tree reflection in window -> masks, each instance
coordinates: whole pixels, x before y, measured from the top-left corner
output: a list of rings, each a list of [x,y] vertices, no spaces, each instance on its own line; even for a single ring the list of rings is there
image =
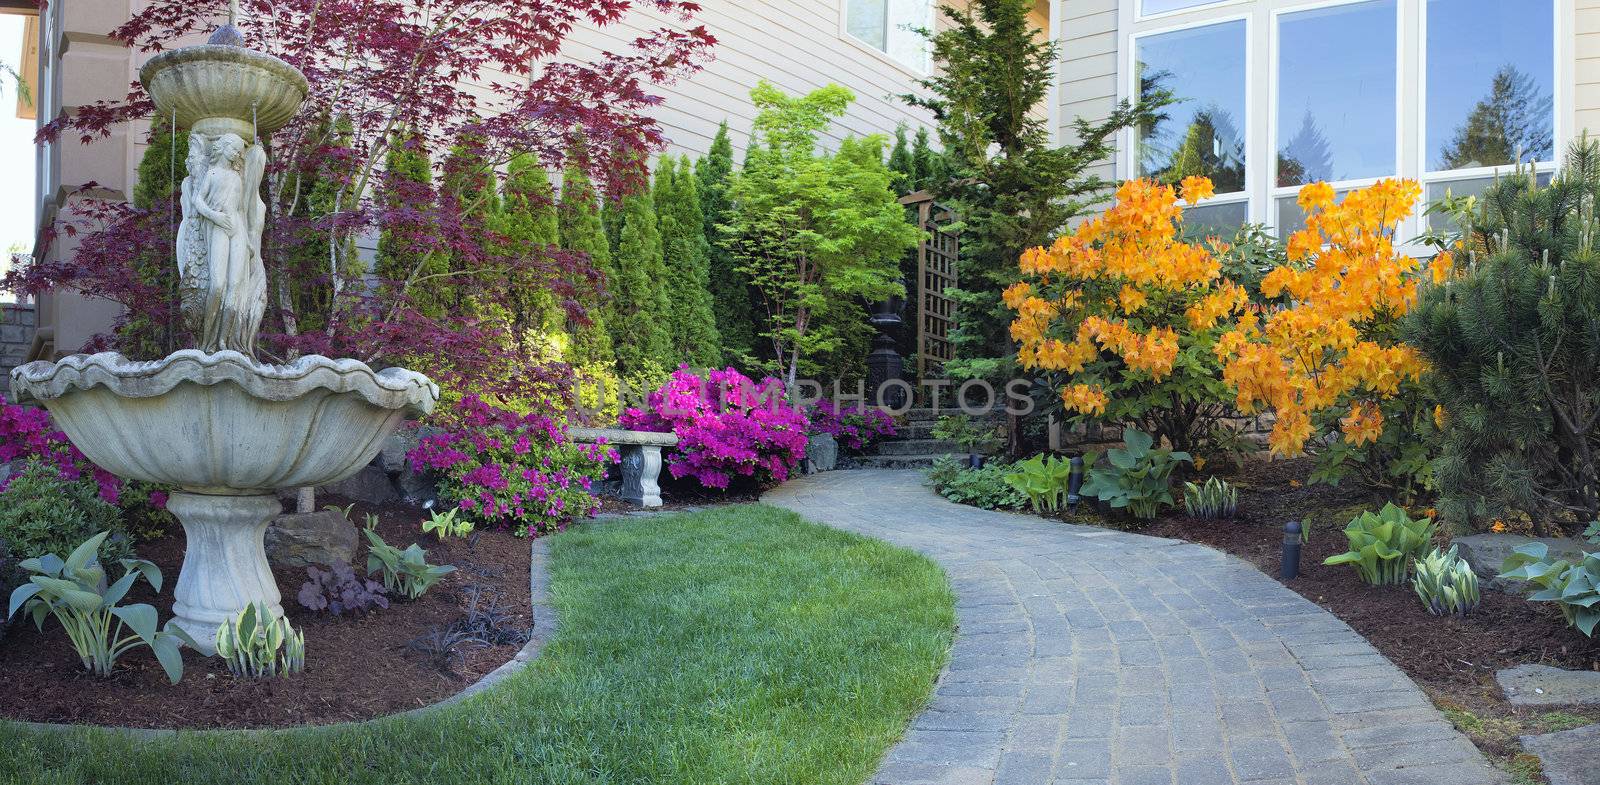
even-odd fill
[[[1309,107],[1303,113],[1300,125],[1295,133],[1280,149],[1278,163],[1278,186],[1284,187],[1333,179],[1333,159],[1331,146],[1316,122],[1314,114]]]
[[[1488,94],[1477,103],[1440,152],[1439,162],[1445,170],[1500,165],[1518,162],[1551,160],[1553,156],[1552,97],[1540,89],[1538,81],[1508,63],[1494,74]]]
[[[1141,100],[1148,101],[1160,93],[1169,93],[1177,102],[1138,129],[1137,162],[1139,175],[1174,184],[1189,176],[1209,176],[1218,194],[1236,193],[1246,190],[1245,141],[1237,119],[1244,111],[1244,23],[1231,22],[1141,38],[1138,43],[1136,68]]]

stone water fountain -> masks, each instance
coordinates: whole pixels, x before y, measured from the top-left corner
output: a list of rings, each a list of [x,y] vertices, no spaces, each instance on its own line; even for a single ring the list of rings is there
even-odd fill
[[[368,464],[401,421],[429,414],[439,397],[438,387],[422,374],[396,367],[376,372],[357,360],[304,356],[284,365],[261,364],[253,356],[266,301],[266,276],[260,249],[266,207],[259,195],[267,157],[259,136],[286,126],[308,94],[305,76],[283,60],[243,47],[235,9],[207,44],[176,49],[152,58],[139,73],[160,114],[191,130],[176,246],[182,312],[198,343],[155,362],[135,362],[115,353],[70,356],[58,362],[33,362],[12,371],[14,398],[44,405],[56,423],[91,461],[122,477],[176,487],[167,505],[183,525],[188,544],[175,590],[174,623],[191,634],[209,655],[218,625],[255,600],[282,615],[281,598],[265,555],[262,535],[281,508],[276,489],[324,485],[349,477]]]

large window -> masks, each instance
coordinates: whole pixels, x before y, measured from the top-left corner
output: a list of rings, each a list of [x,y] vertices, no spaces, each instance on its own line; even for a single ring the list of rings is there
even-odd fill
[[[1202,218],[1213,222],[1248,213],[1244,201],[1247,197],[1245,124],[1247,120],[1246,21],[1234,20],[1137,38],[1135,74],[1142,97],[1162,90],[1176,99],[1157,122],[1138,129],[1135,166],[1139,176],[1175,184],[1188,176],[1199,175],[1211,178],[1218,196],[1190,216],[1191,221]]]
[[[1191,173],[1211,176],[1218,195],[1201,206],[1196,217],[1220,229],[1244,221],[1268,224],[1283,236],[1303,224],[1294,198],[1303,184],[1326,180],[1342,193],[1386,177],[1405,177],[1423,182],[1425,199],[1478,192],[1498,174],[1518,165],[1533,166],[1544,176],[1553,170],[1565,132],[1557,111],[1567,99],[1558,83],[1558,0],[1140,0],[1124,4],[1119,26],[1123,96],[1134,100],[1162,88],[1178,99],[1157,123],[1127,132],[1120,147],[1119,171],[1172,183]],[[1402,236],[1411,237],[1426,228],[1420,218],[1402,228]]]
[[[930,70],[931,62],[927,40],[917,31],[932,28],[935,6],[934,0],[844,0],[844,25],[847,33],[859,41],[883,53],[902,64],[924,73]]]

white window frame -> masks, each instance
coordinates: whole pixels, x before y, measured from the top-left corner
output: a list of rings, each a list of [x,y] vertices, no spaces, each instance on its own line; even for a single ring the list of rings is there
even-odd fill
[[[848,28],[850,0],[838,0],[837,4],[839,37],[852,45],[901,70],[920,78],[928,76],[932,73],[932,60],[931,41],[925,47],[923,63],[907,63],[893,56],[887,51],[887,37],[900,27],[909,23],[895,23],[889,16],[886,0],[885,18],[888,26],[886,30],[886,49],[881,49],[855,35]],[[934,0],[929,5],[929,14],[926,24],[927,29],[934,30],[938,22],[940,1]]]
[[[1121,99],[1138,100],[1135,73],[1138,38],[1246,18],[1246,113],[1244,124],[1249,221],[1277,231],[1277,199],[1298,193],[1300,186],[1277,187],[1276,166],[1278,123],[1278,25],[1281,14],[1357,4],[1368,0],[1227,0],[1191,9],[1142,15],[1143,0],[1126,0],[1118,6],[1118,85]],[[1402,177],[1420,183],[1425,199],[1429,184],[1470,180],[1513,171],[1513,165],[1429,172],[1426,144],[1426,0],[1396,0],[1396,88],[1395,171],[1385,176],[1331,182],[1336,190],[1363,187],[1386,177]],[[1552,172],[1574,135],[1571,91],[1574,79],[1572,28],[1575,12],[1572,0],[1536,0],[1553,3],[1552,94],[1554,161],[1536,163],[1536,172]],[[1115,165],[1119,177],[1131,177],[1136,170],[1137,129],[1125,129],[1118,135]],[[1399,236],[1409,242],[1425,229],[1420,203],[1415,215],[1401,225]],[[1240,201],[1238,194],[1203,200],[1202,205]],[[1266,101],[1265,111],[1256,112],[1260,101]]]
[[[1253,37],[1253,15],[1248,13],[1209,17],[1201,20],[1146,29],[1124,36],[1122,93],[1133,101],[1137,101],[1139,89],[1137,67],[1139,39],[1243,21],[1244,25],[1244,116],[1239,119],[1245,150],[1245,187],[1243,191],[1216,195],[1196,203],[1196,207],[1239,203],[1251,200],[1253,178],[1255,174],[1253,155],[1254,124],[1253,119],[1255,111],[1253,85],[1255,81],[1254,61],[1251,56]],[[1137,154],[1139,142],[1136,128],[1122,130],[1119,145],[1119,170],[1134,176],[1138,170]],[[1246,211],[1253,217],[1255,211],[1253,206]],[[1204,10],[1213,10],[1218,6],[1207,6]],[[1238,5],[1236,1],[1227,5]],[[1164,13],[1161,17],[1172,16]]]

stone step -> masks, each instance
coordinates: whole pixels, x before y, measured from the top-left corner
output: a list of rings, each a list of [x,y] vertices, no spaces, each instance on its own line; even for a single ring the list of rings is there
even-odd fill
[[[960,416],[969,416],[958,407],[946,402],[936,411],[931,407],[915,407],[907,410],[900,418],[907,422],[935,422],[942,417],[955,415]],[[999,421],[1006,420],[1006,413],[1002,410],[996,410],[984,418]]]
[[[906,438],[889,441],[883,441],[878,444],[877,449],[878,454],[886,456],[895,455],[930,455],[953,454],[961,452],[960,446],[953,441],[928,438]]]
[[[854,459],[857,463],[867,468],[900,469],[925,468],[931,466],[935,460],[944,456],[936,454],[912,455],[880,455],[861,456]]]

